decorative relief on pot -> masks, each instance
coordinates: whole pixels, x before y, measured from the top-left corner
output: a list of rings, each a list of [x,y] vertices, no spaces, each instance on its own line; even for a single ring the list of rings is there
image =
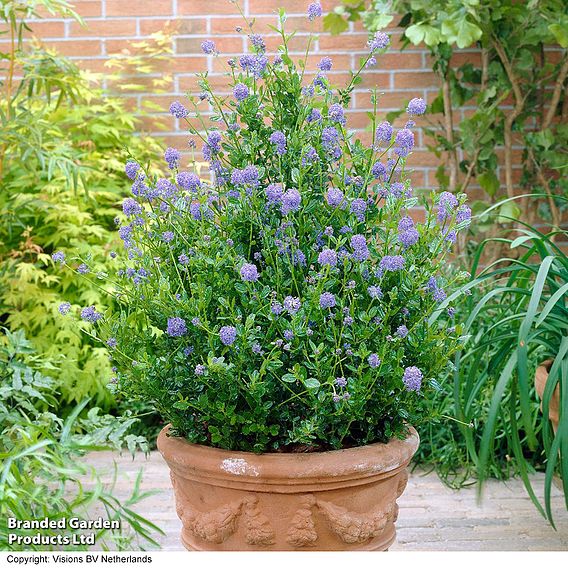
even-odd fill
[[[408,471],[405,469],[399,473],[399,479],[396,498],[400,497],[406,488],[409,476]]]
[[[243,500],[235,502],[231,503],[222,506],[209,512],[205,513],[190,509],[186,504],[183,515],[182,520],[184,527],[196,536],[207,542],[219,544],[223,542],[237,531],[239,517],[243,506]]]
[[[183,491],[173,471],[170,471],[170,478],[175,497],[174,501],[175,503],[176,513],[179,519],[183,521],[183,517],[185,509],[187,505],[187,500],[183,494]]]
[[[297,547],[308,547],[314,545],[318,537],[315,526],[312,509],[316,502],[314,496],[310,494],[302,496],[301,501],[301,506],[296,512],[292,519],[291,524],[287,532],[287,536],[286,541],[290,544]]]
[[[245,497],[207,512],[198,511],[192,507],[187,496],[173,473],[171,477],[175,495],[176,511],[183,524],[184,529],[206,542],[219,544],[225,541],[237,531],[240,517],[244,515],[245,538],[248,545],[267,546],[274,544],[275,534],[268,518],[261,511],[258,505],[258,497],[254,495]]]
[[[347,544],[353,544],[362,543],[376,537],[382,533],[394,510],[395,502],[390,503],[386,509],[367,513],[357,513],[329,502],[318,500],[317,505],[319,509],[325,516],[331,529]]]
[[[246,541],[249,545],[268,546],[274,544],[275,534],[267,516],[262,513],[258,505],[258,497],[254,496],[245,500],[245,506],[244,510],[246,534]]]
[[[304,547],[313,546],[318,538],[313,515],[313,507],[317,507],[326,519],[333,532],[347,544],[358,544],[363,543],[380,535],[384,530],[388,522],[396,520],[398,506],[394,500],[386,508],[368,513],[357,513],[335,504],[315,498],[313,494],[302,496],[301,505],[294,515],[287,533],[286,541],[290,544],[297,547]],[[399,482],[397,489],[397,497],[401,495],[407,481],[408,475],[405,471]]]
[[[407,469],[401,471],[399,475],[399,480],[397,488],[397,492],[395,500],[393,504],[392,510],[389,516],[389,520],[396,524],[397,518],[398,520],[399,507],[396,501],[402,494],[406,488],[409,476]]]

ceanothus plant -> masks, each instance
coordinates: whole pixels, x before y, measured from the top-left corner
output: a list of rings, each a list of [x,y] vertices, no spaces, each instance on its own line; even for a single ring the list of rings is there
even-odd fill
[[[182,167],[182,153],[170,147],[165,151],[166,176],[131,160],[126,165],[126,174],[133,180],[132,197],[125,199],[119,233],[126,250],[124,265],[118,271],[115,291],[121,307],[117,313],[100,314],[93,305],[82,309],[83,326],[108,346],[116,368],[115,387],[132,397],[148,399],[172,425],[173,433],[199,444],[254,452],[334,449],[383,441],[405,434],[408,423],[419,423],[422,396],[431,389],[460,341],[460,328],[447,323],[428,325],[428,320],[460,277],[444,278],[439,272],[458,231],[469,224],[470,212],[463,197],[445,192],[424,203],[426,221],[415,222],[409,212],[420,203],[407,178],[406,163],[415,142],[412,117],[402,129],[370,117],[374,141],[369,147],[347,130],[345,109],[362,72],[389,46],[389,35],[379,32],[369,42],[369,52],[345,89],[333,90],[326,74],[334,63],[324,56],[312,81],[307,79],[303,61],[296,67],[289,54],[284,14],[280,13],[282,44],[272,61],[266,54],[264,39],[250,31],[251,52],[227,63],[232,92],[228,97],[214,94],[206,74],[200,75],[201,94],[191,99],[192,110],[175,101],[169,110],[201,141],[204,158],[211,164],[209,181]],[[214,128],[194,127],[201,120],[200,104],[212,109]],[[411,115],[425,112],[424,100],[412,99],[406,111]],[[213,41],[203,42],[202,49],[213,57],[220,57]],[[309,20],[321,16],[320,4],[309,5]],[[375,111],[380,96],[371,93]]]

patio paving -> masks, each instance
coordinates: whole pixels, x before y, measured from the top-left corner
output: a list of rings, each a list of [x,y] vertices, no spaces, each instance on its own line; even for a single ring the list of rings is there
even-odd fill
[[[397,525],[397,541],[390,549],[397,551],[568,551],[568,513],[565,509],[563,495],[557,488],[553,488],[553,507],[557,530],[552,529],[533,506],[519,478],[504,482],[492,480],[487,483],[482,504],[477,503],[475,486],[456,491],[444,486],[435,473],[423,473],[415,471],[411,474],[407,488],[398,501],[400,509]],[[134,461],[130,455],[107,452],[98,452],[87,456],[84,460],[95,465],[100,474],[111,476],[115,461],[119,471],[115,491],[117,498],[129,497],[132,482],[140,469],[143,469],[142,490],[158,492],[137,505],[136,510],[162,528],[167,535],[158,539],[163,550],[184,550],[179,541],[180,523],[175,510],[168,469],[158,452],[152,452],[147,459],[142,455],[137,455]],[[535,491],[542,498],[543,474],[535,474]]]

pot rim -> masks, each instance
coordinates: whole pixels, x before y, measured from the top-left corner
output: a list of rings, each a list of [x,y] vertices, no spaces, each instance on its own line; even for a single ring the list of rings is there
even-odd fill
[[[554,363],[554,359],[552,358],[548,358],[540,363],[537,367],[537,371],[539,369],[543,369],[548,375],[553,364]]]
[[[325,485],[327,490],[332,485],[349,483],[362,484],[394,475],[407,466],[419,446],[419,435],[411,425],[406,439],[392,439],[386,443],[377,443],[345,449],[308,453],[272,453],[257,454],[250,452],[225,450],[191,443],[182,438],[168,436],[171,425],[167,425],[158,436],[158,448],[174,474],[181,477],[215,485],[231,487],[254,484],[258,487],[267,486],[266,491],[279,491],[275,486],[280,486],[280,492],[301,491],[301,486],[310,484]]]

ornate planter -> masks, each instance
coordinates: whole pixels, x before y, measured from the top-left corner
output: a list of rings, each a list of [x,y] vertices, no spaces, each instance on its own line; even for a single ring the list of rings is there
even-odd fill
[[[535,385],[538,396],[542,399],[543,394],[549,376],[549,372],[553,362],[552,360],[546,360],[541,366],[537,367],[535,374]],[[559,385],[557,385],[550,400],[549,407],[549,417],[553,426],[554,432],[556,432],[558,428],[560,412],[560,394]]]
[[[181,539],[188,550],[387,550],[395,538],[395,523],[398,511],[396,500],[402,493],[407,483],[407,466],[419,443],[419,436],[412,427],[406,440],[392,440],[388,443],[327,452],[302,454],[256,454],[244,452],[233,452],[192,444],[182,439],[168,436],[168,426],[158,436],[158,448],[170,468],[178,515],[183,523]]]

